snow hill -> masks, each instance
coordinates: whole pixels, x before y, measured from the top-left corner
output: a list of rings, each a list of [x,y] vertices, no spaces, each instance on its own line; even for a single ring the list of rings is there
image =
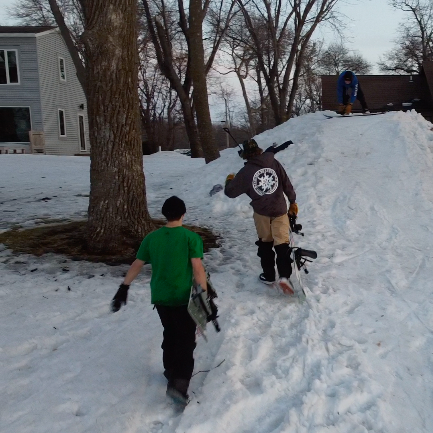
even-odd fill
[[[300,117],[255,137],[262,148],[291,139],[295,143],[277,155],[296,189],[300,211],[298,220],[304,227],[305,238],[297,237],[300,246],[317,250],[319,256],[304,277],[308,301],[302,305],[272,291],[256,280],[260,270],[255,244],[256,237],[248,197],[230,200],[221,192],[210,198],[211,187],[243,167],[235,149],[224,150],[219,160],[207,165],[177,153],[163,152],[144,158],[149,210],[158,218],[163,201],[173,193],[187,202],[187,222],[207,226],[222,236],[222,247],[207,254],[204,260],[219,294],[221,334],[209,330],[209,343],[198,340],[195,371],[190,390],[192,400],[182,414],[166,399],[161,357],[162,328],[149,300],[150,269],[146,269],[131,287],[128,305],[113,315],[108,306],[127,268],[75,262],[51,254],[43,257],[17,256],[0,245],[0,432],[5,433],[94,433],[326,433],[431,433],[433,429],[433,285],[432,281],[433,149],[433,125],[414,112],[398,112],[376,116],[326,120],[321,112]],[[89,159],[80,157],[1,155],[0,160],[0,231],[19,224],[27,228],[47,219],[75,219],[85,216],[89,186]]]

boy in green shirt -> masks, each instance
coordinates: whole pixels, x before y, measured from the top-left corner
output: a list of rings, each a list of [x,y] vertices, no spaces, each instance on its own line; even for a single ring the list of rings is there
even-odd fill
[[[185,203],[175,195],[166,200],[162,208],[162,213],[168,221],[165,226],[147,235],[144,239],[136,255],[136,259],[130,267],[111,304],[112,312],[118,311],[122,304],[126,304],[129,286],[139,273],[145,263],[152,264],[151,291],[151,302],[155,305],[164,329],[162,346],[163,354],[164,376],[168,379],[167,394],[176,400],[186,404],[188,400],[187,392],[194,366],[193,352],[196,346],[195,338],[196,326],[187,309],[193,279],[206,290],[207,284],[205,271],[202,263],[203,253],[203,242],[199,235],[181,226],[186,212]]]

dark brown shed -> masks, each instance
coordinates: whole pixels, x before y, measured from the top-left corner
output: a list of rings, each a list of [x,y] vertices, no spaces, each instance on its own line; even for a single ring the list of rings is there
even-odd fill
[[[433,62],[424,62],[422,70],[419,75],[357,75],[360,84],[365,95],[366,101],[371,111],[400,110],[414,109],[422,114],[427,119],[431,121],[433,116]],[[322,83],[322,110],[335,110],[337,106],[337,84],[338,76],[324,76],[321,77]],[[361,111],[360,101],[356,101],[353,108],[354,112]]]

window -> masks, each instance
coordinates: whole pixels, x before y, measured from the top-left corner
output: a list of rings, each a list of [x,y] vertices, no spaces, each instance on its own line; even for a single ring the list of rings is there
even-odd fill
[[[58,111],[59,125],[59,133],[60,137],[64,137],[66,136],[65,119],[65,112],[63,109],[59,109]]]
[[[0,49],[0,84],[18,84],[19,82],[18,68],[17,55],[17,50],[10,50]]]
[[[0,142],[22,142],[27,143],[30,141],[29,136],[29,132],[31,129],[30,107],[0,107]]]
[[[85,129],[84,126],[84,116],[82,115],[78,115],[79,130],[79,134],[80,150],[82,151],[86,151]]]
[[[60,81],[66,81],[66,76],[65,63],[65,59],[61,57],[59,57],[59,71]]]

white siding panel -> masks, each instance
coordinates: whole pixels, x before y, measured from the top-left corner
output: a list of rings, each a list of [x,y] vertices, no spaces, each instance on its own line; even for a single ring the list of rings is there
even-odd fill
[[[66,155],[74,155],[82,153],[80,150],[79,137],[78,114],[83,114],[85,119],[86,135],[86,141],[89,150],[87,107],[85,95],[78,80],[72,60],[60,33],[56,32],[37,37],[37,46],[42,109],[45,138],[45,148],[47,154]],[[66,137],[60,137],[59,133],[58,112],[61,108],[65,111],[66,129]],[[66,70],[66,81],[61,81],[59,73],[59,57],[64,58]],[[79,108],[80,104],[84,104],[84,111]]]
[[[30,107],[32,128],[36,130],[42,130],[43,126],[42,113],[40,98],[39,77],[37,57],[36,37],[2,37],[0,40],[0,49],[10,49],[17,50],[18,58],[19,80],[19,84],[0,85],[0,106],[13,107]]]

